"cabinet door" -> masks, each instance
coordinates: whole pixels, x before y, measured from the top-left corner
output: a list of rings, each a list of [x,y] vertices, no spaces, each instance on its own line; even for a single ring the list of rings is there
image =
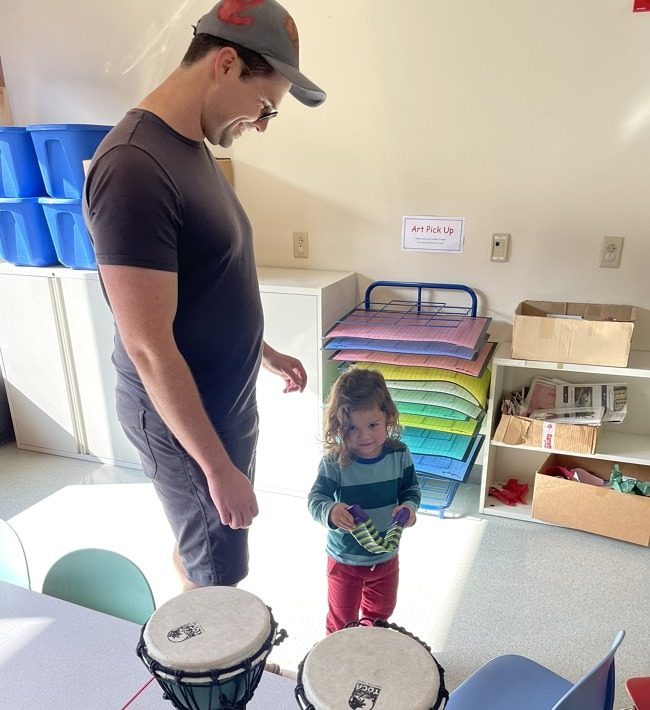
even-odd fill
[[[0,278],[0,345],[8,399],[12,415],[18,447],[58,454],[78,454],[77,430],[69,391],[65,352],[61,349],[59,320],[56,316],[53,280],[45,276],[2,274]]]
[[[134,467],[140,467],[140,461],[135,449],[126,437],[117,419],[115,399],[116,374],[111,359],[113,348],[114,327],[112,314],[103,297],[98,276],[93,273],[84,278],[62,276],[59,280],[65,311],[76,397],[80,414],[80,436],[84,452],[107,462]]]
[[[314,481],[320,454],[321,389],[322,385],[319,322],[320,297],[316,294],[261,293],[265,319],[265,340],[275,350],[298,357],[307,371],[308,383],[304,392],[284,394],[280,377],[262,369],[258,381],[258,404],[260,416],[260,433],[257,452],[256,485],[263,489],[306,495]]]

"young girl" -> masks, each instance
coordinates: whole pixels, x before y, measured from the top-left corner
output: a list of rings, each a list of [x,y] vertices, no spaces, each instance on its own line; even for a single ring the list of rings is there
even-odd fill
[[[412,526],[422,497],[411,454],[405,444],[399,441],[398,411],[388,391],[382,374],[377,371],[352,367],[341,374],[330,392],[324,430],[325,454],[319,465],[318,476],[308,496],[308,507],[313,518],[328,528],[327,548],[328,604],[326,631],[328,635],[361,618],[388,620],[396,605],[399,568],[394,519],[400,509],[407,509],[397,517],[404,527]]]

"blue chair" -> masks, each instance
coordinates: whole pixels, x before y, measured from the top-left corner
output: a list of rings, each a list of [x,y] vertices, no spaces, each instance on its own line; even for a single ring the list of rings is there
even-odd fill
[[[615,683],[615,670],[614,655],[625,634],[622,629],[616,636],[611,649],[603,659],[578,682],[574,684],[528,658],[516,655],[506,655],[498,657],[484,664],[451,693],[445,710],[511,710],[515,709],[532,710],[613,710]]]
[[[151,588],[144,574],[135,563],[119,553],[104,549],[86,548],[72,551],[62,557],[53,564],[47,573],[43,583],[42,591],[46,594],[143,625],[155,610],[155,602]]]
[[[12,526],[4,520],[0,520],[0,579],[7,582],[30,589],[30,579],[27,561],[22,543],[18,535]]]

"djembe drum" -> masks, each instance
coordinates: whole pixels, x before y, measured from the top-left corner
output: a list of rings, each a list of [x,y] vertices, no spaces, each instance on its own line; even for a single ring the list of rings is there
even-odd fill
[[[165,696],[175,708],[183,710],[237,710],[245,708],[252,697],[262,675],[266,659],[272,648],[286,638],[286,631],[279,630],[270,610],[256,595],[233,587],[206,587],[189,591],[171,599],[154,612],[142,629],[136,652],[162,688]]]
[[[444,683],[444,670],[433,656],[428,646],[401,627],[378,620],[374,622],[362,619],[331,635],[315,645],[300,664],[295,694],[299,706],[304,710],[342,710],[346,709],[371,710],[438,710],[445,707],[448,696]]]

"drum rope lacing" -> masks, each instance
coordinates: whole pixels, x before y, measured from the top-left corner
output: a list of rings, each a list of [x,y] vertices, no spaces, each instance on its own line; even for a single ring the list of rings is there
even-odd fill
[[[213,691],[218,692],[219,701],[223,710],[243,710],[250,700],[260,681],[264,667],[263,659],[268,655],[273,647],[278,645],[288,637],[286,629],[279,629],[272,613],[271,608],[267,606],[270,619],[270,632],[261,647],[253,656],[227,668],[198,671],[189,671],[167,667],[149,656],[144,638],[146,624],[142,626],[140,638],[135,651],[163,690],[163,697],[171,702],[174,707],[180,710],[202,710],[203,706],[196,701],[192,691],[197,687],[204,687],[208,684],[192,683],[192,679],[208,679],[212,682],[209,688],[208,706],[212,705]],[[218,684],[221,678],[228,675],[232,676],[226,680],[244,681],[244,689],[241,699],[233,702],[220,690]],[[182,698],[184,705],[177,704],[179,694]]]

